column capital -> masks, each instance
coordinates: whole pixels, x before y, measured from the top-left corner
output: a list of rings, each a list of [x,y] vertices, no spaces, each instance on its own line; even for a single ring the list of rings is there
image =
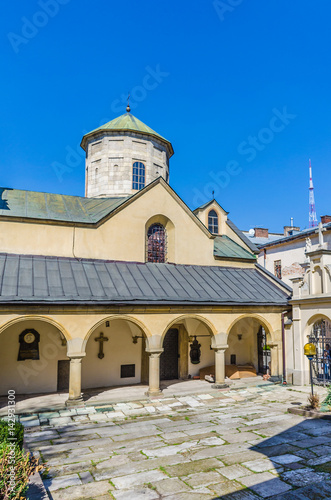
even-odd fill
[[[220,351],[224,351],[230,346],[226,345],[223,345],[219,346],[211,346],[213,350],[217,352]]]
[[[76,360],[81,361],[86,355],[86,353],[70,353],[70,352],[66,354],[70,359],[71,360]]]
[[[155,358],[160,356],[163,352],[164,350],[163,348],[161,349],[150,349],[145,351],[151,356],[149,357],[151,357]]]

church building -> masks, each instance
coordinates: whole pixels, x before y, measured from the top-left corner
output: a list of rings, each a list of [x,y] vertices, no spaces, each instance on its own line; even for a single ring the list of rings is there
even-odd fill
[[[290,309],[289,302],[291,289],[257,264],[258,249],[241,233],[215,199],[192,211],[169,185],[169,164],[174,151],[171,143],[132,115],[128,107],[126,113],[84,136],[80,145],[86,153],[85,197],[0,188],[0,394],[5,395],[10,388],[21,394],[68,392],[69,405],[81,401],[83,390],[145,383],[150,396],[162,395],[160,381],[185,380],[199,375],[202,369],[215,366],[215,388],[224,386],[226,376],[245,368],[253,372],[281,378],[283,371],[283,352],[282,345],[284,317]]]

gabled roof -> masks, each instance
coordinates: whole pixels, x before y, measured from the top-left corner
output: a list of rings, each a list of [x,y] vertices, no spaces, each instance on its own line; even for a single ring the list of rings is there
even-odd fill
[[[98,198],[86,198],[82,197],[29,191],[3,188],[0,188],[0,216],[47,220],[62,222],[68,222],[94,224],[110,213],[130,197]]]
[[[151,136],[156,138],[167,145],[170,149],[170,156],[172,156],[174,152],[172,146],[170,142],[141,121],[137,118],[132,115],[132,114],[128,112],[122,115],[99,127],[84,135],[81,142],[81,146],[85,151],[86,147],[86,143],[88,138],[99,132],[110,131],[125,131],[138,132],[146,135]]]
[[[227,219],[226,223],[248,247],[253,253],[257,254],[261,253],[260,252],[259,248],[250,241],[239,229],[230,219]]]
[[[228,212],[214,199],[211,200],[193,210],[193,214],[194,212],[195,214],[202,210],[206,209],[209,206],[214,203],[226,214],[230,213]]]
[[[290,295],[261,273],[255,268],[238,268],[211,266],[199,266],[111,261],[7,254],[0,254],[0,304],[45,304],[52,305],[88,304],[97,305],[142,304],[146,305],[157,304],[175,304],[192,305],[196,304],[217,305],[271,305],[286,306]]]
[[[256,261],[256,256],[245,249],[227,236],[223,235],[216,237],[214,241],[214,257],[243,261],[242,260]]]
[[[75,224],[101,224],[106,218],[115,214],[159,184],[172,196],[187,214],[211,240],[216,237],[210,233],[206,227],[162,177],[160,176],[135,194],[127,197],[119,198],[87,198],[72,196],[16,190],[7,188],[0,188],[0,217],[26,218],[34,220],[45,220],[60,223]]]

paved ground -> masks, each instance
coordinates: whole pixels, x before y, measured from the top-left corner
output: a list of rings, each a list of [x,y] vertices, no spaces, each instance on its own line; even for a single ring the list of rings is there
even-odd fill
[[[44,483],[54,500],[79,499],[105,500],[112,498],[119,500],[161,499],[192,500],[221,498],[231,500],[256,500],[260,498],[291,499],[331,499],[331,421],[306,419],[286,412],[287,408],[295,403],[306,402],[308,389],[293,389],[277,386],[265,386],[225,392],[215,391],[198,395],[158,400],[116,404],[108,409],[93,407],[25,417],[20,418],[26,426],[27,443],[33,451],[48,463],[49,471]]]

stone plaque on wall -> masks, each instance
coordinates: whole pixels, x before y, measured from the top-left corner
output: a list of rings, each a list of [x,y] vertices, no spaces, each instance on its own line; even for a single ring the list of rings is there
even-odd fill
[[[126,378],[135,377],[135,364],[132,364],[128,365],[121,365],[121,378]]]
[[[40,334],[36,330],[32,329],[25,329],[19,336],[19,341],[20,347],[19,345],[18,361],[31,359],[32,360],[39,360],[39,348]]]

